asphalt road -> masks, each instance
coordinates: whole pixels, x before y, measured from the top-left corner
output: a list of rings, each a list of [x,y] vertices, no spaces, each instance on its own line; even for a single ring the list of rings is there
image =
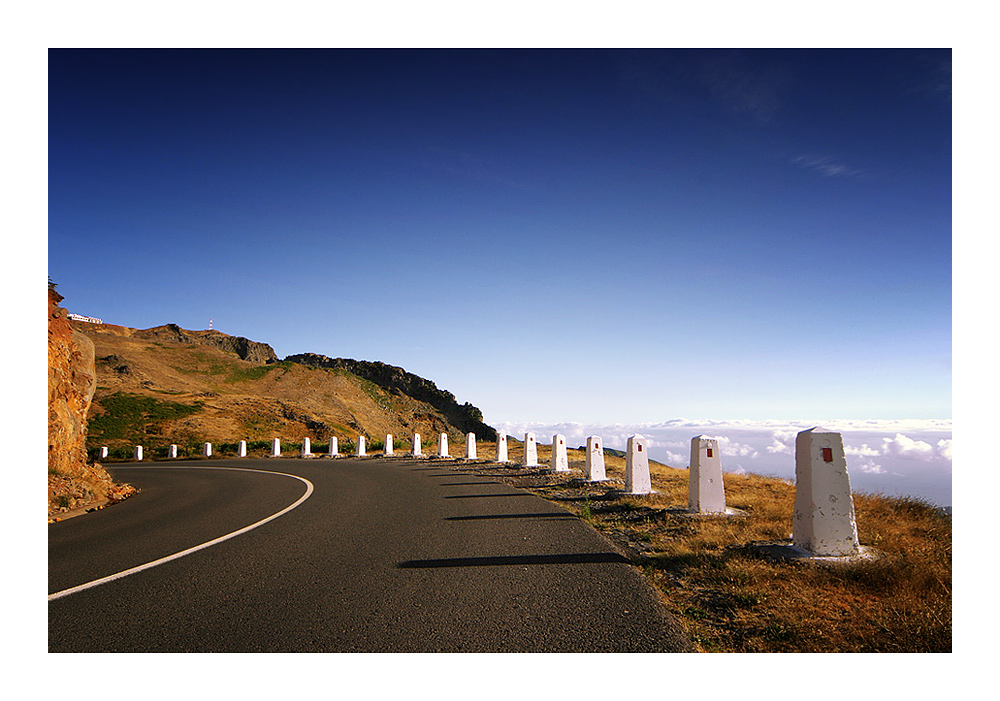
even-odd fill
[[[49,651],[336,652],[665,652],[692,650],[691,643],[658,601],[657,593],[602,536],[577,518],[555,505],[491,479],[456,470],[442,460],[372,459],[233,459],[113,466],[113,476],[141,488],[140,494],[111,508],[49,525],[49,595],[194,547],[268,518],[303,498],[312,484],[313,492],[295,508],[249,531],[169,562],[49,601]]]

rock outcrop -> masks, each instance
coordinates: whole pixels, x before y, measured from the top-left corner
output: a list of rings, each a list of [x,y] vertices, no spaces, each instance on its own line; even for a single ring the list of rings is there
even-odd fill
[[[234,353],[243,360],[256,363],[267,364],[277,362],[278,358],[270,345],[250,340],[244,337],[232,336],[214,330],[190,331],[183,329],[175,324],[171,323],[166,325],[135,331],[133,335],[137,338],[154,339],[162,339],[182,343],[188,343],[214,346],[224,351]]]
[[[87,417],[96,384],[94,343],[88,338],[70,327],[66,310],[58,306],[63,297],[50,284],[48,303],[48,460],[49,501],[48,510],[50,516],[77,508],[122,499],[134,490],[127,485],[115,485],[111,477],[99,464],[88,464],[86,446]]]

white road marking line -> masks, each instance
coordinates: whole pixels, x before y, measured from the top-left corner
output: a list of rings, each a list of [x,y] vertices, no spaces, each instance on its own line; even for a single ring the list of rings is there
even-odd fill
[[[217,544],[247,532],[273,520],[287,513],[301,504],[314,492],[314,486],[310,481],[296,475],[285,473],[244,468],[237,468],[202,466],[158,466],[154,467],[166,467],[178,469],[210,469],[244,471],[285,476],[294,478],[306,484],[307,488],[305,493],[296,501],[282,510],[264,519],[235,531],[199,545],[133,568],[48,595],[49,602],[57,599],[134,574],[182,557]]]

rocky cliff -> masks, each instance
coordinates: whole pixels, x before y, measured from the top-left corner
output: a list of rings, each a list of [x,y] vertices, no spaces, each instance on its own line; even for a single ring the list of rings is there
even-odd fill
[[[133,337],[154,340],[168,340],[180,343],[188,343],[212,346],[227,352],[234,353],[240,358],[249,362],[265,364],[277,362],[278,358],[269,344],[249,340],[243,337],[231,336],[214,330],[188,331],[172,323],[161,326],[143,330],[134,330]]]
[[[50,283],[48,295],[48,450],[49,516],[79,508],[125,498],[133,489],[127,485],[116,485],[101,465],[88,463],[86,449],[87,417],[96,385],[95,350],[91,340],[70,326],[66,310],[58,306],[62,298]]]
[[[207,346],[217,348],[225,352],[233,353],[241,359],[252,363],[269,364],[277,362],[278,358],[271,346],[265,343],[253,341],[243,337],[233,336],[214,330],[187,330],[171,323],[147,329],[138,329],[106,323],[100,325],[84,324],[81,328],[107,335],[175,344],[186,344]]]

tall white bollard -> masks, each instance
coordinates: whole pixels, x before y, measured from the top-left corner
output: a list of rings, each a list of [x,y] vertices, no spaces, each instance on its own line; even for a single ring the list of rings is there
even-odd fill
[[[394,440],[392,434],[387,434],[385,440],[384,455],[389,456],[394,455]]]
[[[842,438],[842,434],[814,428],[798,433],[796,440],[796,491],[793,522],[793,544],[818,556],[841,556],[854,555],[860,552],[853,501]]]
[[[450,457],[448,450],[448,438],[446,433],[439,433],[439,448],[438,453],[439,457],[446,458]]]
[[[557,472],[565,472],[569,471],[568,462],[566,440],[565,436],[561,434],[555,434],[552,438],[552,451],[550,463],[553,470]]]
[[[604,451],[601,438],[595,436],[591,436],[587,438],[587,447],[585,461],[586,479],[593,482],[606,480],[606,474],[604,456]]]
[[[645,438],[640,435],[634,435],[627,440],[626,465],[626,491],[632,494],[647,494],[652,493],[648,457]]]
[[[509,462],[507,440],[507,434],[498,432],[497,437],[497,449],[496,462],[501,463],[505,463]]]
[[[168,458],[178,458],[178,446],[175,444],[170,444],[168,451]]]
[[[312,456],[311,449],[311,442],[309,437],[305,437],[302,442],[301,453],[301,457],[306,458]]]
[[[271,457],[281,457],[281,446],[280,439],[274,438],[272,444]]]
[[[534,432],[526,432],[524,439],[524,466],[538,466],[536,438]]]
[[[476,435],[472,431],[466,435],[466,460],[476,460],[477,456]]]
[[[720,454],[717,440],[700,434],[691,440],[689,483],[689,510],[698,513],[726,513],[726,508]]]
[[[203,447],[203,453],[204,457],[212,457],[212,443],[206,442]]]
[[[238,444],[237,455],[241,458],[246,457],[247,453],[247,444],[246,440],[240,440]]]
[[[356,457],[366,457],[366,439],[364,435],[359,435],[357,440],[356,447]]]
[[[134,453],[136,461],[143,461],[143,446],[135,446],[135,453]]]
[[[99,456],[100,454],[100,459],[105,459],[108,457],[109,451],[108,447],[106,446],[101,446]]]
[[[339,455],[338,437],[332,436],[331,435],[330,440],[328,454],[331,457],[335,457]]]
[[[422,456],[422,450],[421,437],[419,433],[414,433],[412,443],[412,456],[417,457]]]

